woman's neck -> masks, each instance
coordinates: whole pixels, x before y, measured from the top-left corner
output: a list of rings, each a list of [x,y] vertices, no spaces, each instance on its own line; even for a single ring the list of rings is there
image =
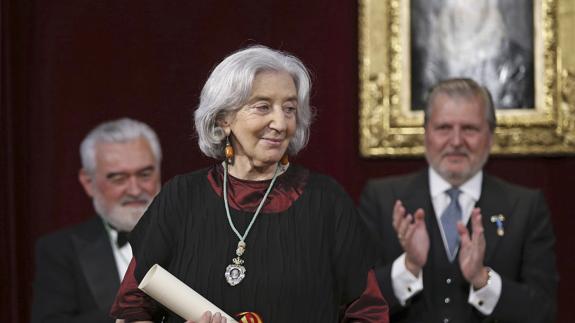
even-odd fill
[[[258,181],[267,180],[271,179],[274,175],[277,167],[277,163],[268,164],[264,165],[255,165],[250,161],[244,161],[240,158],[236,158],[233,164],[228,165],[228,171],[230,175],[236,178],[247,180]]]

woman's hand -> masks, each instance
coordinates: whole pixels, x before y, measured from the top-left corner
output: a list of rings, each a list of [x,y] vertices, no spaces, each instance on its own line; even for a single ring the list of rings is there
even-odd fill
[[[225,317],[224,317],[218,312],[212,315],[211,311],[206,311],[201,317],[199,321],[196,322],[192,321],[187,321],[184,323],[226,323],[227,321]]]

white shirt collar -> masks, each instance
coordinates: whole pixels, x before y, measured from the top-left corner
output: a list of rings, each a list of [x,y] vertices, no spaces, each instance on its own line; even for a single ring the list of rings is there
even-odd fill
[[[478,201],[481,195],[481,191],[483,175],[482,169],[475,174],[475,175],[460,186],[459,189],[464,193],[470,196],[473,200]],[[429,178],[430,192],[432,199],[443,193],[452,187],[451,184],[444,179],[431,167],[429,167]]]
[[[104,223],[104,225],[108,234],[114,257],[120,280],[121,282],[126,272],[130,261],[133,255],[131,247],[129,243],[126,243],[123,247],[119,248],[116,242],[118,234],[118,231],[113,228],[100,217]]]

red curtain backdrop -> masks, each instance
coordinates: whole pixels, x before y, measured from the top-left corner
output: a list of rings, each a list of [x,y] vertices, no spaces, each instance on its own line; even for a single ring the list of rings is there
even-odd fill
[[[162,1],[148,0],[102,1],[76,0],[0,0],[2,41],[0,138],[2,147],[1,168],[0,245],[3,255],[0,259],[0,322],[28,322],[34,268],[33,249],[37,236],[81,221],[94,214],[91,204],[76,179],[80,163],[78,147],[83,137],[94,125],[105,120],[127,116],[144,121],[157,130],[164,149],[163,180],[214,163],[201,155],[194,138],[191,117],[204,81],[215,64],[232,51],[253,44],[262,44],[288,51],[301,58],[312,71],[314,84],[312,103],[317,111],[309,145],[294,161],[315,170],[335,177],[356,201],[367,178],[410,172],[426,166],[424,159],[363,159],[358,154],[358,96],[357,3],[353,1],[309,0]],[[487,167],[488,172],[519,184],[543,189],[551,209],[557,237],[558,266],[561,274],[559,293],[559,322],[575,317],[570,295],[575,287],[575,259],[569,255],[575,241],[569,230],[575,226],[572,208],[567,204],[574,182],[575,157],[525,157],[521,158],[491,158]]]

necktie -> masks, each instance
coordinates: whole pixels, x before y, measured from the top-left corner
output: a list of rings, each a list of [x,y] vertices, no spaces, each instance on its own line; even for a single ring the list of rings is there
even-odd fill
[[[449,204],[441,216],[441,222],[448,247],[447,253],[449,261],[452,262],[455,258],[457,249],[459,242],[459,236],[457,230],[457,222],[461,220],[462,215],[462,211],[458,199],[461,191],[456,188],[452,188],[446,191],[450,198],[450,202]]]
[[[122,248],[124,246],[128,243],[128,234],[130,233],[123,231],[118,231],[118,233],[116,241],[118,248]]]

